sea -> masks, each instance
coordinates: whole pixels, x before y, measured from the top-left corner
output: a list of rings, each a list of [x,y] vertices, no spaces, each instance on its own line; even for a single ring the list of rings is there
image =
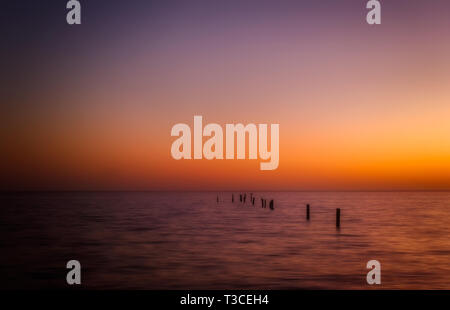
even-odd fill
[[[68,260],[78,260],[81,266],[81,289],[259,289],[263,290],[294,289],[450,289],[450,192],[11,192],[1,194],[0,221],[0,289],[63,289],[69,287],[66,280]],[[372,269],[366,263],[376,259],[380,264],[380,285],[367,283],[367,274]],[[336,227],[336,211],[340,208],[340,226]],[[310,204],[310,218],[306,217],[306,204]],[[240,201],[240,194],[246,194],[246,203]],[[261,199],[267,200],[267,208],[262,207]],[[272,199],[274,209],[268,208]],[[249,197],[255,197],[254,205]]]

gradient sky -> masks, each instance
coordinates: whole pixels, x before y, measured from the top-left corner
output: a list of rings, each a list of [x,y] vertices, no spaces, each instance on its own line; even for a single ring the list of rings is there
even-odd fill
[[[450,1],[382,0],[382,25],[370,26],[365,22],[365,1],[105,1],[82,1],[82,26],[68,26],[65,21],[65,1],[9,1],[1,1],[0,20],[0,73],[1,126],[0,185],[3,190],[41,189],[90,190],[238,190],[450,190]],[[280,123],[280,165],[275,171],[259,171],[259,160],[174,161],[170,155],[172,125],[182,122],[193,125],[193,115],[202,115],[206,123]]]

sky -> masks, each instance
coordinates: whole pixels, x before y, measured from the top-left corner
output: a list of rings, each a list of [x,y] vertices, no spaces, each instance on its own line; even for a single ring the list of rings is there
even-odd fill
[[[374,26],[366,23],[366,1],[245,1],[81,1],[82,25],[67,26],[65,1],[2,0],[0,14],[0,84],[0,170],[0,190],[306,190],[450,190],[450,3],[446,1],[382,0],[382,24]],[[169,134],[176,123],[186,123],[193,127],[193,115],[202,115],[205,123],[280,124],[280,160],[278,169],[264,172],[259,169],[260,160],[174,160],[170,154],[171,144],[176,139]]]

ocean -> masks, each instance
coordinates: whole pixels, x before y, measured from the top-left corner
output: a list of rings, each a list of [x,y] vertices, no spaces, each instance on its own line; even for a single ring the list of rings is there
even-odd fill
[[[254,206],[250,201],[248,191],[246,204],[239,202],[239,192],[36,192],[32,193],[1,193],[0,222],[0,260],[1,288],[37,289],[46,288],[66,288],[66,262],[77,259],[81,265],[81,287],[87,289],[450,289],[450,192],[252,192],[256,200]],[[381,265],[381,285],[367,285],[368,260],[378,260]],[[341,208],[341,226],[336,228],[336,208]],[[267,208],[261,208],[261,197],[268,199]],[[306,204],[310,204],[310,219],[306,220]],[[268,202],[274,199],[274,210],[270,210]],[[234,193],[234,203],[230,200]]]

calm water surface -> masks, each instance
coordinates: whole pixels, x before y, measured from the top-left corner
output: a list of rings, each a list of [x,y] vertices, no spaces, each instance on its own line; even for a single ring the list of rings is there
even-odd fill
[[[366,262],[374,258],[381,261],[383,289],[450,289],[450,192],[431,193],[413,192],[389,193],[335,193],[275,192],[253,193],[257,197],[255,205],[239,203],[235,192],[235,203],[231,203],[231,193],[219,193],[220,203],[216,203],[216,193],[32,193],[2,194],[0,214],[0,260],[1,288],[67,288],[65,263],[72,259],[80,260],[82,267],[82,283],[84,288],[164,289],[366,289]],[[275,200],[275,211],[261,208],[260,196]],[[341,228],[337,230],[335,226],[335,208],[342,208]],[[311,204],[311,220],[307,221],[305,215],[305,203]]]

